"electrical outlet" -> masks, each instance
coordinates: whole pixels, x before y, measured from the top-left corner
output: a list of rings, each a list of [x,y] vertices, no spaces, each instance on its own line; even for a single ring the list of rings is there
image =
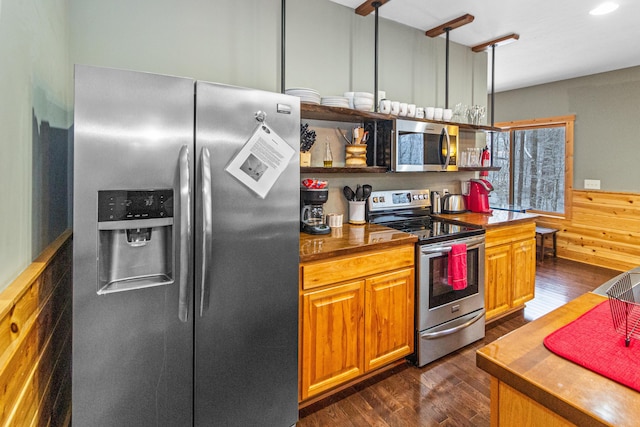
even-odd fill
[[[586,179],[584,181],[584,189],[600,189],[600,180]]]

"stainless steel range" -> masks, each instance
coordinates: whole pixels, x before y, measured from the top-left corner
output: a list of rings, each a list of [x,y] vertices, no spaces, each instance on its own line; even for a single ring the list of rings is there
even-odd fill
[[[418,190],[393,190],[373,192],[369,200],[369,221],[416,235],[419,239],[416,245],[416,346],[416,365],[422,366],[484,337],[485,332],[484,283],[484,230],[460,225],[431,216],[431,203],[428,189]],[[465,244],[467,261],[466,286],[458,291],[449,285],[448,276],[449,255],[453,245]]]

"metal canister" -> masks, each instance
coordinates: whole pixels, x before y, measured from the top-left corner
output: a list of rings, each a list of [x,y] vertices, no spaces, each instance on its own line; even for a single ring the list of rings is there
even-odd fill
[[[431,201],[432,212],[433,214],[437,214],[441,213],[441,198],[439,192],[435,191],[432,191],[430,195]]]

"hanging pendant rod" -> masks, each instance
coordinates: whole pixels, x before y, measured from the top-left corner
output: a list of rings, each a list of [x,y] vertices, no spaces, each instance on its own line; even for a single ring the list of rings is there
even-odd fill
[[[492,58],[491,75],[491,127],[494,127],[495,121],[495,107],[494,109],[495,101],[495,52],[496,44],[492,44],[491,47]],[[493,139],[493,134],[492,137]]]
[[[281,0],[281,62],[280,66],[281,70],[281,80],[280,84],[281,88],[281,93],[285,93],[285,68],[286,60],[285,62],[286,39],[286,0]]]
[[[449,108],[449,52],[450,38],[449,40],[450,31],[470,23],[475,19],[473,15],[467,14],[459,17],[437,27],[431,29],[425,32],[425,35],[433,38],[446,33],[446,45],[445,68],[445,108]]]
[[[374,1],[372,4],[375,9],[375,27],[374,32],[375,36],[374,61],[374,111],[379,111],[378,88],[378,84],[379,74],[378,76],[379,66],[378,62],[379,58],[379,15],[378,10],[381,5],[380,1]]]
[[[374,47],[374,111],[379,111],[378,88],[378,75],[379,43],[379,19],[378,8],[391,0],[370,0],[363,3],[355,10],[356,14],[367,16],[373,11],[375,12]]]
[[[482,52],[490,48],[491,48],[491,92],[490,96],[491,102],[491,126],[494,127],[495,123],[495,48],[499,46],[503,46],[519,40],[519,35],[515,33],[512,33],[475,46],[470,49],[474,52]]]

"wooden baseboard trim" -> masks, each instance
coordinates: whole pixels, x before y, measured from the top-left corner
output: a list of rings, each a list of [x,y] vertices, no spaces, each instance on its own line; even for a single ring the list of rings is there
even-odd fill
[[[299,403],[299,410],[307,408],[312,405],[319,403],[321,407],[326,406],[322,401],[329,400],[333,397],[338,393],[366,380],[372,379],[374,383],[384,378],[389,371],[399,366],[408,364],[405,358],[397,361],[347,382],[337,387],[319,394]],[[327,405],[333,402],[325,402]],[[379,376],[381,378],[374,378]]]
[[[508,316],[518,313],[522,310],[524,309],[525,305],[520,305],[522,306],[515,307],[508,310],[485,321],[485,325],[489,325],[496,321],[501,320]]]

